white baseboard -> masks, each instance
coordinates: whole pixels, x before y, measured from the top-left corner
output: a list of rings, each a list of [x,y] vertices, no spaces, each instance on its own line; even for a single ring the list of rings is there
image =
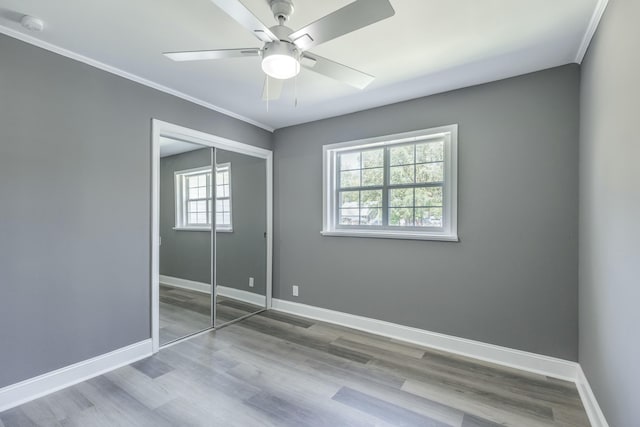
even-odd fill
[[[152,355],[152,340],[148,339],[81,362],[20,382],[0,389],[0,412],[14,407],[43,396],[102,374],[142,359]]]
[[[206,283],[199,282],[185,279],[162,275],[160,275],[159,280],[160,284],[168,286],[186,289],[192,290],[205,293],[211,293],[211,285]]]
[[[239,290],[234,288],[223,286],[218,285],[217,290],[218,295],[238,300],[245,302],[263,307],[267,306],[266,305],[266,296],[250,292],[243,290]]]
[[[576,385],[590,422],[592,427],[609,427],[609,426],[599,405],[588,381],[580,365],[577,370],[577,376]]]
[[[326,309],[280,299],[272,299],[272,309],[340,325],[391,338],[457,354],[534,373],[574,382],[576,381],[578,364],[574,362],[523,351],[428,331],[361,316]]]
[[[217,292],[219,295],[256,305],[262,306],[266,306],[266,296],[230,287],[218,285]],[[164,285],[179,288],[192,290],[205,293],[211,293],[211,286],[205,283],[162,275],[160,275],[159,282]]]

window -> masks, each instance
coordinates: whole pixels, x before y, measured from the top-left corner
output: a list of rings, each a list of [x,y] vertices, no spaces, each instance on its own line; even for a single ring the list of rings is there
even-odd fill
[[[209,230],[212,222],[212,184],[211,167],[199,168],[175,172],[176,214],[176,222],[175,229],[182,230]],[[232,231],[230,163],[217,165],[216,182],[216,231]]]
[[[324,146],[324,192],[323,235],[420,239],[457,241],[457,124],[438,128]]]

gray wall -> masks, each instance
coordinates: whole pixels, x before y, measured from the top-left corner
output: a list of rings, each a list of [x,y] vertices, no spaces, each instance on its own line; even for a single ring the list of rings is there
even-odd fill
[[[639,268],[640,264],[640,140],[638,136],[638,115],[640,111],[640,86],[637,81],[640,74],[640,28],[636,22],[640,12],[640,2],[634,1],[611,0],[584,61],[581,91],[580,260],[580,317],[579,352],[581,365],[610,425],[618,427],[632,427],[640,425],[640,407],[638,403],[638,386],[640,382],[640,342],[638,338],[640,290]]]
[[[264,236],[266,229],[266,160],[223,150],[217,150],[217,163],[231,163],[232,210],[233,224],[233,232],[217,232],[217,279],[219,284],[225,286],[265,295],[266,287],[266,242]],[[162,240],[160,255],[160,274],[207,283],[210,283],[210,232],[174,230],[175,222],[175,202],[174,171],[210,165],[210,151],[205,149],[166,157],[161,160],[160,209],[160,229]],[[249,277],[254,277],[254,287],[250,288],[248,284]]]
[[[577,255],[579,66],[573,65],[280,130],[275,132],[275,212],[274,297],[285,299],[537,353],[577,361]],[[322,187],[322,145],[337,142],[438,126],[459,123],[459,243],[335,237],[321,237]],[[300,284],[300,298],[291,297],[291,285]]]
[[[272,134],[261,129],[80,63],[0,35],[0,282],[0,387],[114,350],[150,337],[150,212],[151,118],[156,118],[270,149]]]
[[[211,166],[212,151],[209,147],[172,156],[163,157],[160,162],[159,219],[160,234],[162,241],[160,248],[160,274],[205,283],[211,283],[212,260],[211,255],[211,231],[194,231],[174,230],[175,224],[175,181],[174,172],[201,167]]]

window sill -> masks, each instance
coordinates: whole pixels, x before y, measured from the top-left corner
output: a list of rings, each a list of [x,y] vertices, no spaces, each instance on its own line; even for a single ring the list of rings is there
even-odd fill
[[[391,239],[420,240],[458,242],[460,238],[455,234],[435,234],[395,231],[381,230],[377,231],[359,230],[323,230],[320,234],[324,236],[347,237],[380,238]]]
[[[211,227],[174,227],[171,229],[178,231],[184,231],[207,232],[211,231]],[[219,232],[226,233],[232,233],[234,229],[228,229],[224,228],[226,229],[217,229],[216,232],[221,233]]]

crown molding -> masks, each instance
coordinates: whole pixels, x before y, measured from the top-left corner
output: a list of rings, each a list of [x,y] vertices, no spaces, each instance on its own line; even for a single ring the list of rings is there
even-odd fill
[[[591,17],[589,24],[584,34],[575,59],[575,63],[581,64],[583,60],[591,41],[594,36],[601,19],[608,4],[608,0],[598,0],[598,2]]]

